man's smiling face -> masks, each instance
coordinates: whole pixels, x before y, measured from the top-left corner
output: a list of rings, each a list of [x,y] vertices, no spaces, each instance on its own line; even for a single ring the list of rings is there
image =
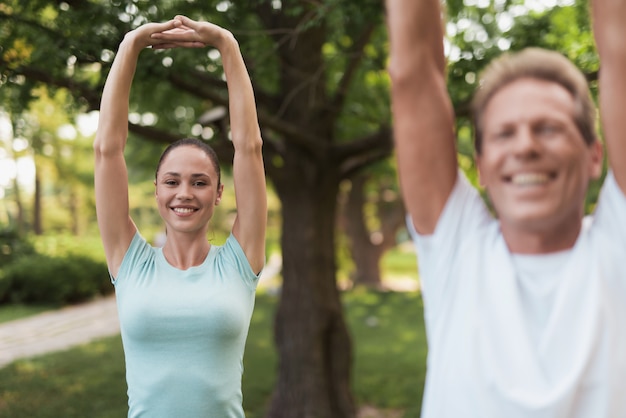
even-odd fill
[[[482,185],[486,188],[498,215],[503,232],[510,230],[544,233],[552,233],[573,228],[577,231],[584,212],[584,200],[590,179],[599,177],[603,160],[600,143],[586,144],[574,121],[575,105],[571,94],[564,88],[556,83],[530,78],[521,78],[504,86],[495,93],[486,106],[483,118],[483,139],[482,150],[477,160]]]

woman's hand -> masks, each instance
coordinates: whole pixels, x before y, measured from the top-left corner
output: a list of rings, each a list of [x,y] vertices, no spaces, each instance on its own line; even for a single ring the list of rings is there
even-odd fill
[[[181,47],[195,48],[200,47],[213,46],[220,49],[225,39],[229,37],[232,38],[232,34],[224,28],[208,22],[201,22],[195,21],[185,16],[179,15],[172,20],[174,27],[169,29],[156,31],[151,34],[151,39],[156,42],[151,47],[158,49]]]
[[[130,42],[135,50],[141,50],[148,47],[151,47],[155,49],[166,49],[176,47],[181,45],[174,45],[168,44],[168,41],[153,36],[153,35],[176,29],[179,24],[174,18],[168,21],[161,23],[147,23],[131,31],[126,34],[123,43]]]

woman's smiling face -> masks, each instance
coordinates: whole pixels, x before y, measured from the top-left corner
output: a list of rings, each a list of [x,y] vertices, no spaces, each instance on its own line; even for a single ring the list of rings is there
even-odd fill
[[[566,89],[555,83],[531,78],[522,78],[508,84],[495,93],[486,106],[483,121],[483,148],[477,159],[481,182],[486,188],[498,215],[503,232],[514,229],[530,232],[552,232],[572,227],[577,231],[584,212],[584,200],[590,179],[599,177],[603,158],[599,142],[589,145],[585,143],[574,120],[575,106],[572,96]]]
[[[172,149],[162,162],[157,175],[155,194],[160,214],[167,226],[168,231],[195,232],[200,230],[206,232],[210,218],[212,217],[214,208],[220,201],[223,186],[218,184],[218,175],[209,156],[196,146],[186,145]]]

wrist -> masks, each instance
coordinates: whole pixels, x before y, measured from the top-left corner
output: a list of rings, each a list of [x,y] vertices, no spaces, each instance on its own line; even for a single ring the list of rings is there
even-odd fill
[[[226,53],[230,50],[234,49],[237,50],[239,49],[239,45],[233,34],[229,31],[225,29],[220,30],[220,34],[214,42],[214,46],[222,53]]]
[[[130,53],[136,56],[138,56],[141,51],[145,46],[141,44],[135,31],[131,31],[126,33],[118,48],[118,52],[125,52]]]

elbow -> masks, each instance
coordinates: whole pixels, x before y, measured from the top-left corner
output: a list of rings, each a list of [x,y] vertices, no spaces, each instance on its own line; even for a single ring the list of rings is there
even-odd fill
[[[110,138],[104,138],[100,135],[96,134],[96,137],[93,143],[93,148],[96,158],[100,158],[117,155],[123,154],[124,151],[125,139],[119,140],[118,141],[110,140]]]
[[[257,135],[253,140],[249,141],[249,142],[246,147],[247,151],[248,152],[255,155],[261,155],[262,153],[263,142],[261,136]]]
[[[256,131],[256,132],[241,136],[243,137],[239,140],[233,137],[233,144],[236,151],[239,152],[255,154],[260,154],[262,150],[263,142],[260,132]]]
[[[414,94],[416,91],[425,93],[436,89],[446,91],[446,81],[444,72],[439,68],[438,64],[432,61],[410,62],[404,62],[391,62],[388,68],[388,72],[390,77],[392,93],[396,95]]]
[[[104,145],[102,140],[96,135],[96,137],[93,143],[93,149],[96,160],[99,160],[102,156],[104,152]]]

